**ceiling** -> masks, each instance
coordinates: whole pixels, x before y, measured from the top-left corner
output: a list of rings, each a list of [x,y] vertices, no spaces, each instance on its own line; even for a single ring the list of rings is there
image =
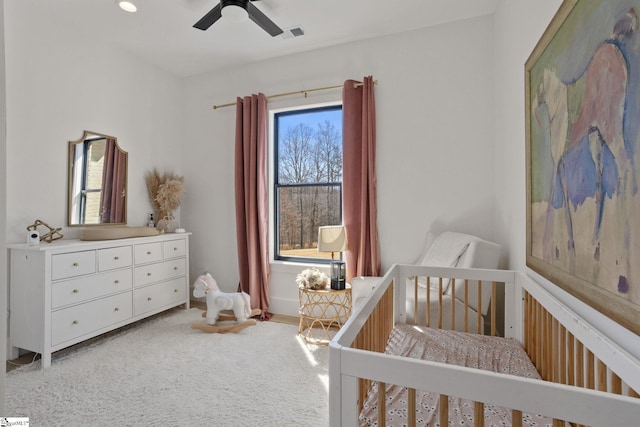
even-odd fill
[[[69,31],[70,36],[88,38],[99,43],[124,49],[143,59],[177,76],[189,76],[245,64],[298,52],[330,46],[494,13],[497,0],[261,0],[253,4],[282,28],[301,26],[306,34],[301,37],[285,39],[281,36],[272,37],[251,21],[235,23],[222,18],[205,32],[192,27],[201,17],[217,4],[219,0],[134,0],[139,10],[135,13],[127,13],[118,8],[114,0],[20,0],[22,7],[33,8],[32,20],[46,20],[54,23],[57,31]]]

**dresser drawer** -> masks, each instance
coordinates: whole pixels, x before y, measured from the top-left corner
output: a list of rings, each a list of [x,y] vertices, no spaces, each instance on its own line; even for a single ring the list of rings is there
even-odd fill
[[[176,305],[186,301],[187,296],[186,285],[186,277],[175,279],[139,289],[134,289],[134,317],[169,305]]]
[[[168,259],[172,258],[183,257],[186,255],[186,242],[183,238],[179,240],[174,240],[163,242],[163,251],[164,259]]]
[[[155,282],[162,281],[173,278],[181,277],[186,275],[186,259],[183,258],[154,264],[151,264],[135,267],[134,274],[135,286],[138,287],[147,285]]]
[[[126,320],[132,317],[132,301],[131,292],[126,292],[98,300],[56,311],[52,313],[51,336],[52,345],[54,346]]]
[[[132,265],[132,246],[124,246],[98,250],[98,271],[104,271],[128,267]]]
[[[162,250],[162,242],[154,242],[156,243],[139,244],[134,246],[134,257],[136,265],[141,264],[160,261],[163,259]]]
[[[120,270],[58,282],[52,284],[52,308],[54,309],[122,291],[132,288],[132,268]]]
[[[52,267],[52,280],[56,280],[94,273],[96,270],[96,256],[95,251],[91,250],[92,251],[84,251],[52,255],[51,259]]]

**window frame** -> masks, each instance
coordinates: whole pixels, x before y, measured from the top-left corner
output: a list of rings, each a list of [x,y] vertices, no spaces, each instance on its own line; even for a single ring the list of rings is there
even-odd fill
[[[339,187],[339,197],[340,201],[339,214],[339,223],[326,225],[340,225],[343,221],[343,188],[342,175],[339,182],[319,182],[292,184],[279,184],[279,123],[278,118],[297,114],[336,110],[343,111],[342,101],[319,104],[305,105],[298,105],[286,108],[270,111],[270,123],[269,136],[271,143],[270,163],[272,173],[269,174],[270,188],[272,199],[270,214],[271,246],[273,251],[271,257],[272,261],[308,264],[330,264],[331,258],[290,256],[280,255],[280,237],[279,228],[280,222],[279,201],[279,189],[286,188],[309,187]],[[337,253],[334,258],[342,260],[342,253]],[[342,150],[342,138],[340,142]]]

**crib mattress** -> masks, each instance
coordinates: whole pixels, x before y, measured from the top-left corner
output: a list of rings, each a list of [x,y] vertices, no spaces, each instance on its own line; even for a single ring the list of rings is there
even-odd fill
[[[396,326],[390,336],[385,353],[389,354],[480,369],[495,372],[539,379],[539,375],[520,343],[516,340],[401,324]],[[407,387],[386,385],[386,426],[407,426]],[[420,426],[439,426],[439,394],[416,390],[416,424]],[[473,425],[474,402],[449,396],[449,425]],[[377,426],[377,384],[374,383],[369,391],[359,418],[361,426]],[[484,410],[485,426],[498,426],[511,425],[511,410],[486,404]],[[523,425],[536,426],[552,426],[552,420],[532,414],[523,414]]]

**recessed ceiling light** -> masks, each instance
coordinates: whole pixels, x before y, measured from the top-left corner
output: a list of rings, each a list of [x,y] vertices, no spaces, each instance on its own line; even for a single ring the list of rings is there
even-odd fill
[[[132,13],[137,11],[137,8],[133,1],[121,0],[116,0],[116,2],[120,8],[128,12],[132,12]]]

